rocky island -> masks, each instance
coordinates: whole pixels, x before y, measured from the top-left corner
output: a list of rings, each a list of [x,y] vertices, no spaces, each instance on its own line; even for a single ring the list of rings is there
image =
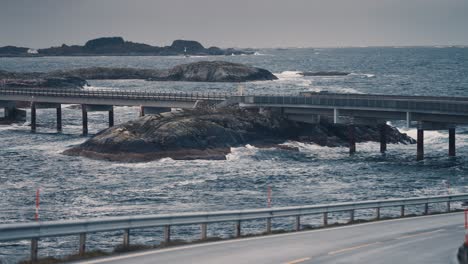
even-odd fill
[[[247,65],[222,61],[202,61],[192,63],[179,65],[169,69],[150,69],[128,68],[116,68],[96,67],[57,71],[45,73],[37,72],[12,72],[0,71],[0,81],[7,87],[11,87],[15,88],[26,87],[59,88],[81,88],[87,84],[86,80],[119,79],[141,79],[149,81],[180,81],[203,82],[238,82],[255,81],[274,80],[278,78],[267,70]]]
[[[36,50],[31,48],[10,46],[0,47],[0,57],[30,57],[53,56],[156,56],[199,55],[229,55],[254,54],[254,51],[248,50],[239,50],[230,48],[226,49],[222,49],[218,47],[212,47],[206,48],[197,41],[189,40],[176,40],[169,46],[160,47],[151,45],[126,41],[121,37],[104,37],[87,41],[84,46],[76,45],[68,45],[64,44],[60,46]]]
[[[346,146],[348,142],[345,126],[335,125],[325,122],[315,125],[299,123],[287,120],[281,116],[267,116],[254,111],[236,108],[218,108],[216,109],[202,109],[186,110],[182,112],[170,112],[157,115],[146,116],[102,131],[82,144],[66,150],[63,154],[105,160],[129,162],[141,162],[167,158],[188,160],[194,159],[224,160],[232,147],[237,147],[249,144],[259,147],[273,147],[290,140],[311,143],[329,147]],[[379,131],[376,127],[366,126],[356,126],[356,142],[379,141]],[[388,132],[387,141],[391,143],[413,144],[415,140],[401,133],[395,128],[387,126]]]

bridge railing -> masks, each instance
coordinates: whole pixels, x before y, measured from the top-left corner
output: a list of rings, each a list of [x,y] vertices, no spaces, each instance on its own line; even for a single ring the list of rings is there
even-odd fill
[[[380,219],[380,209],[388,207],[401,207],[401,217],[405,216],[405,207],[416,205],[425,205],[424,214],[429,214],[429,204],[436,203],[447,203],[447,212],[451,211],[450,207],[452,202],[468,201],[468,194],[459,194],[455,195],[409,198],[366,201],[291,207],[209,212],[135,216],[121,217],[112,217],[89,219],[7,224],[0,224],[0,241],[31,239],[31,260],[36,261],[39,238],[74,235],[80,236],[79,254],[85,253],[86,234],[98,232],[124,230],[123,246],[129,246],[130,229],[136,229],[156,227],[164,227],[164,239],[166,243],[170,242],[171,226],[201,224],[201,240],[207,239],[207,223],[235,222],[236,237],[241,237],[241,222],[248,220],[267,219],[266,231],[271,233],[271,219],[277,217],[296,217],[295,230],[299,231],[301,227],[300,216],[319,214],[323,214],[323,225],[328,225],[328,213],[349,211],[350,215],[350,222],[354,221],[355,210],[376,209],[376,220]]]
[[[316,94],[309,96],[245,96],[241,101],[246,104],[256,104],[260,105],[297,106],[303,105],[308,106],[314,106],[326,108],[365,109],[380,109],[388,111],[415,112],[434,112],[464,115],[468,115],[468,101],[464,100],[437,100],[434,98],[430,99],[404,98],[403,99],[383,96],[363,97],[359,95],[351,95],[341,94],[337,95],[329,94]]]
[[[45,88],[41,89],[35,88],[10,88],[0,87],[0,95],[18,95],[26,97],[25,100],[32,100],[28,97],[39,96],[62,97],[95,98],[104,99],[142,100],[175,101],[195,101],[200,100],[217,101],[221,101],[231,96],[230,94],[224,93],[205,92],[201,93],[195,92],[190,93],[182,92],[161,92],[118,90],[93,90],[71,89],[59,89]]]

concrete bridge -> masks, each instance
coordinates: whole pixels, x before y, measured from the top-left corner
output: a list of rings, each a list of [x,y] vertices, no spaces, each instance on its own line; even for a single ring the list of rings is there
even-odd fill
[[[233,104],[237,104],[241,107],[254,109],[266,114],[281,114],[291,120],[308,123],[317,123],[324,119],[337,124],[344,124],[348,126],[350,154],[355,153],[356,149],[355,132],[354,125],[363,125],[380,126],[380,150],[383,154],[387,148],[386,130],[384,124],[388,121],[405,121],[408,127],[417,127],[417,159],[421,161],[424,157],[424,130],[449,130],[449,141],[448,152],[449,156],[455,156],[456,152],[455,141],[455,130],[457,125],[468,125],[468,97],[395,96],[391,95],[341,94],[307,92],[296,96],[247,95],[243,96],[209,93],[168,93],[102,90],[73,90],[29,88],[0,88],[0,107],[5,108],[5,117],[9,119],[19,106],[15,102],[27,102],[27,106],[31,108],[31,131],[36,132],[36,110],[42,108],[57,108],[57,130],[61,132],[62,126],[61,104],[77,104],[81,105],[83,120],[83,135],[87,135],[88,131],[87,113],[91,111],[109,111],[109,125],[114,126],[113,106],[140,106],[142,115],[159,113],[169,111],[173,108],[191,109],[201,104],[218,104],[223,102]]]
[[[114,117],[113,106],[136,106],[140,107],[140,115],[161,113],[171,111],[172,108],[188,109],[197,107],[197,105],[207,103],[212,104],[224,101],[228,96],[224,94],[204,93],[167,93],[124,91],[98,90],[42,89],[38,88],[0,88],[0,108],[4,108],[5,118],[9,118],[13,119],[17,108],[31,107],[31,131],[36,132],[37,117],[36,112],[37,109],[56,109],[57,113],[57,131],[62,131],[62,119],[61,104],[76,104],[81,105],[83,125],[83,135],[88,135],[88,123],[87,112],[106,111],[109,113],[109,126],[114,126]],[[23,102],[22,105],[16,103]]]
[[[383,154],[386,150],[386,133],[384,124],[388,121],[405,121],[408,127],[417,127],[417,159],[421,161],[424,157],[424,130],[449,130],[449,156],[455,156],[456,151],[455,142],[455,130],[457,125],[468,125],[468,98],[462,97],[444,97],[410,96],[376,95],[354,94],[308,93],[303,93],[299,96],[246,96],[239,98],[240,107],[251,108],[258,108],[261,112],[282,114],[292,120],[309,123],[317,123],[324,119],[337,124],[347,124],[349,129],[350,153],[356,152],[354,125],[363,125],[380,126],[380,141],[381,145],[380,149]]]

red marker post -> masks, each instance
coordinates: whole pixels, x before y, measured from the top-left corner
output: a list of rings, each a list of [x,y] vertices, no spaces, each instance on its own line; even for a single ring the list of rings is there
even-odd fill
[[[35,218],[36,221],[39,221],[39,212],[40,196],[40,190],[39,187],[36,191],[36,203]]]

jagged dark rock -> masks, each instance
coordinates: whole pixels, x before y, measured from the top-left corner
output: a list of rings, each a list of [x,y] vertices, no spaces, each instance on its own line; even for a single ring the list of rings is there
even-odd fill
[[[306,76],[346,76],[350,74],[351,73],[346,72],[332,71],[321,71],[317,72],[304,72],[300,73],[301,75]]]
[[[280,116],[265,116],[255,112],[234,108],[211,109],[199,109],[175,113],[164,113],[160,115],[146,116],[102,131],[82,144],[66,150],[63,154],[82,156],[98,159],[133,162],[149,161],[168,157],[174,159],[225,159],[231,148],[249,144],[261,147],[266,146],[270,147],[284,142],[288,140],[295,140],[303,142],[314,143],[324,146],[346,146],[348,142],[347,131],[346,127],[325,123],[317,125],[307,125],[289,121]],[[379,131],[376,127],[362,126],[357,126],[356,141],[379,141]],[[393,128],[389,128],[388,142],[408,144],[415,143],[413,139]]]
[[[242,64],[226,62],[224,61],[203,61],[193,63],[178,65],[157,77],[152,77],[147,80],[156,81],[181,81],[216,82],[241,82],[248,81],[271,80],[277,79],[277,77],[267,70]]]
[[[141,56],[158,56],[181,55],[211,55],[252,54],[255,52],[244,50],[228,49],[224,50],[216,47],[212,47],[207,49],[202,46],[199,42],[191,40],[175,40],[171,46],[159,47],[141,43],[137,43],[129,41],[125,41],[122,37],[104,37],[87,41],[84,46],[76,45],[71,46],[64,44],[60,46],[41,49],[37,50],[37,53],[28,53],[29,48],[16,47],[12,46],[0,47],[0,57],[3,56],[130,56],[134,55]]]

